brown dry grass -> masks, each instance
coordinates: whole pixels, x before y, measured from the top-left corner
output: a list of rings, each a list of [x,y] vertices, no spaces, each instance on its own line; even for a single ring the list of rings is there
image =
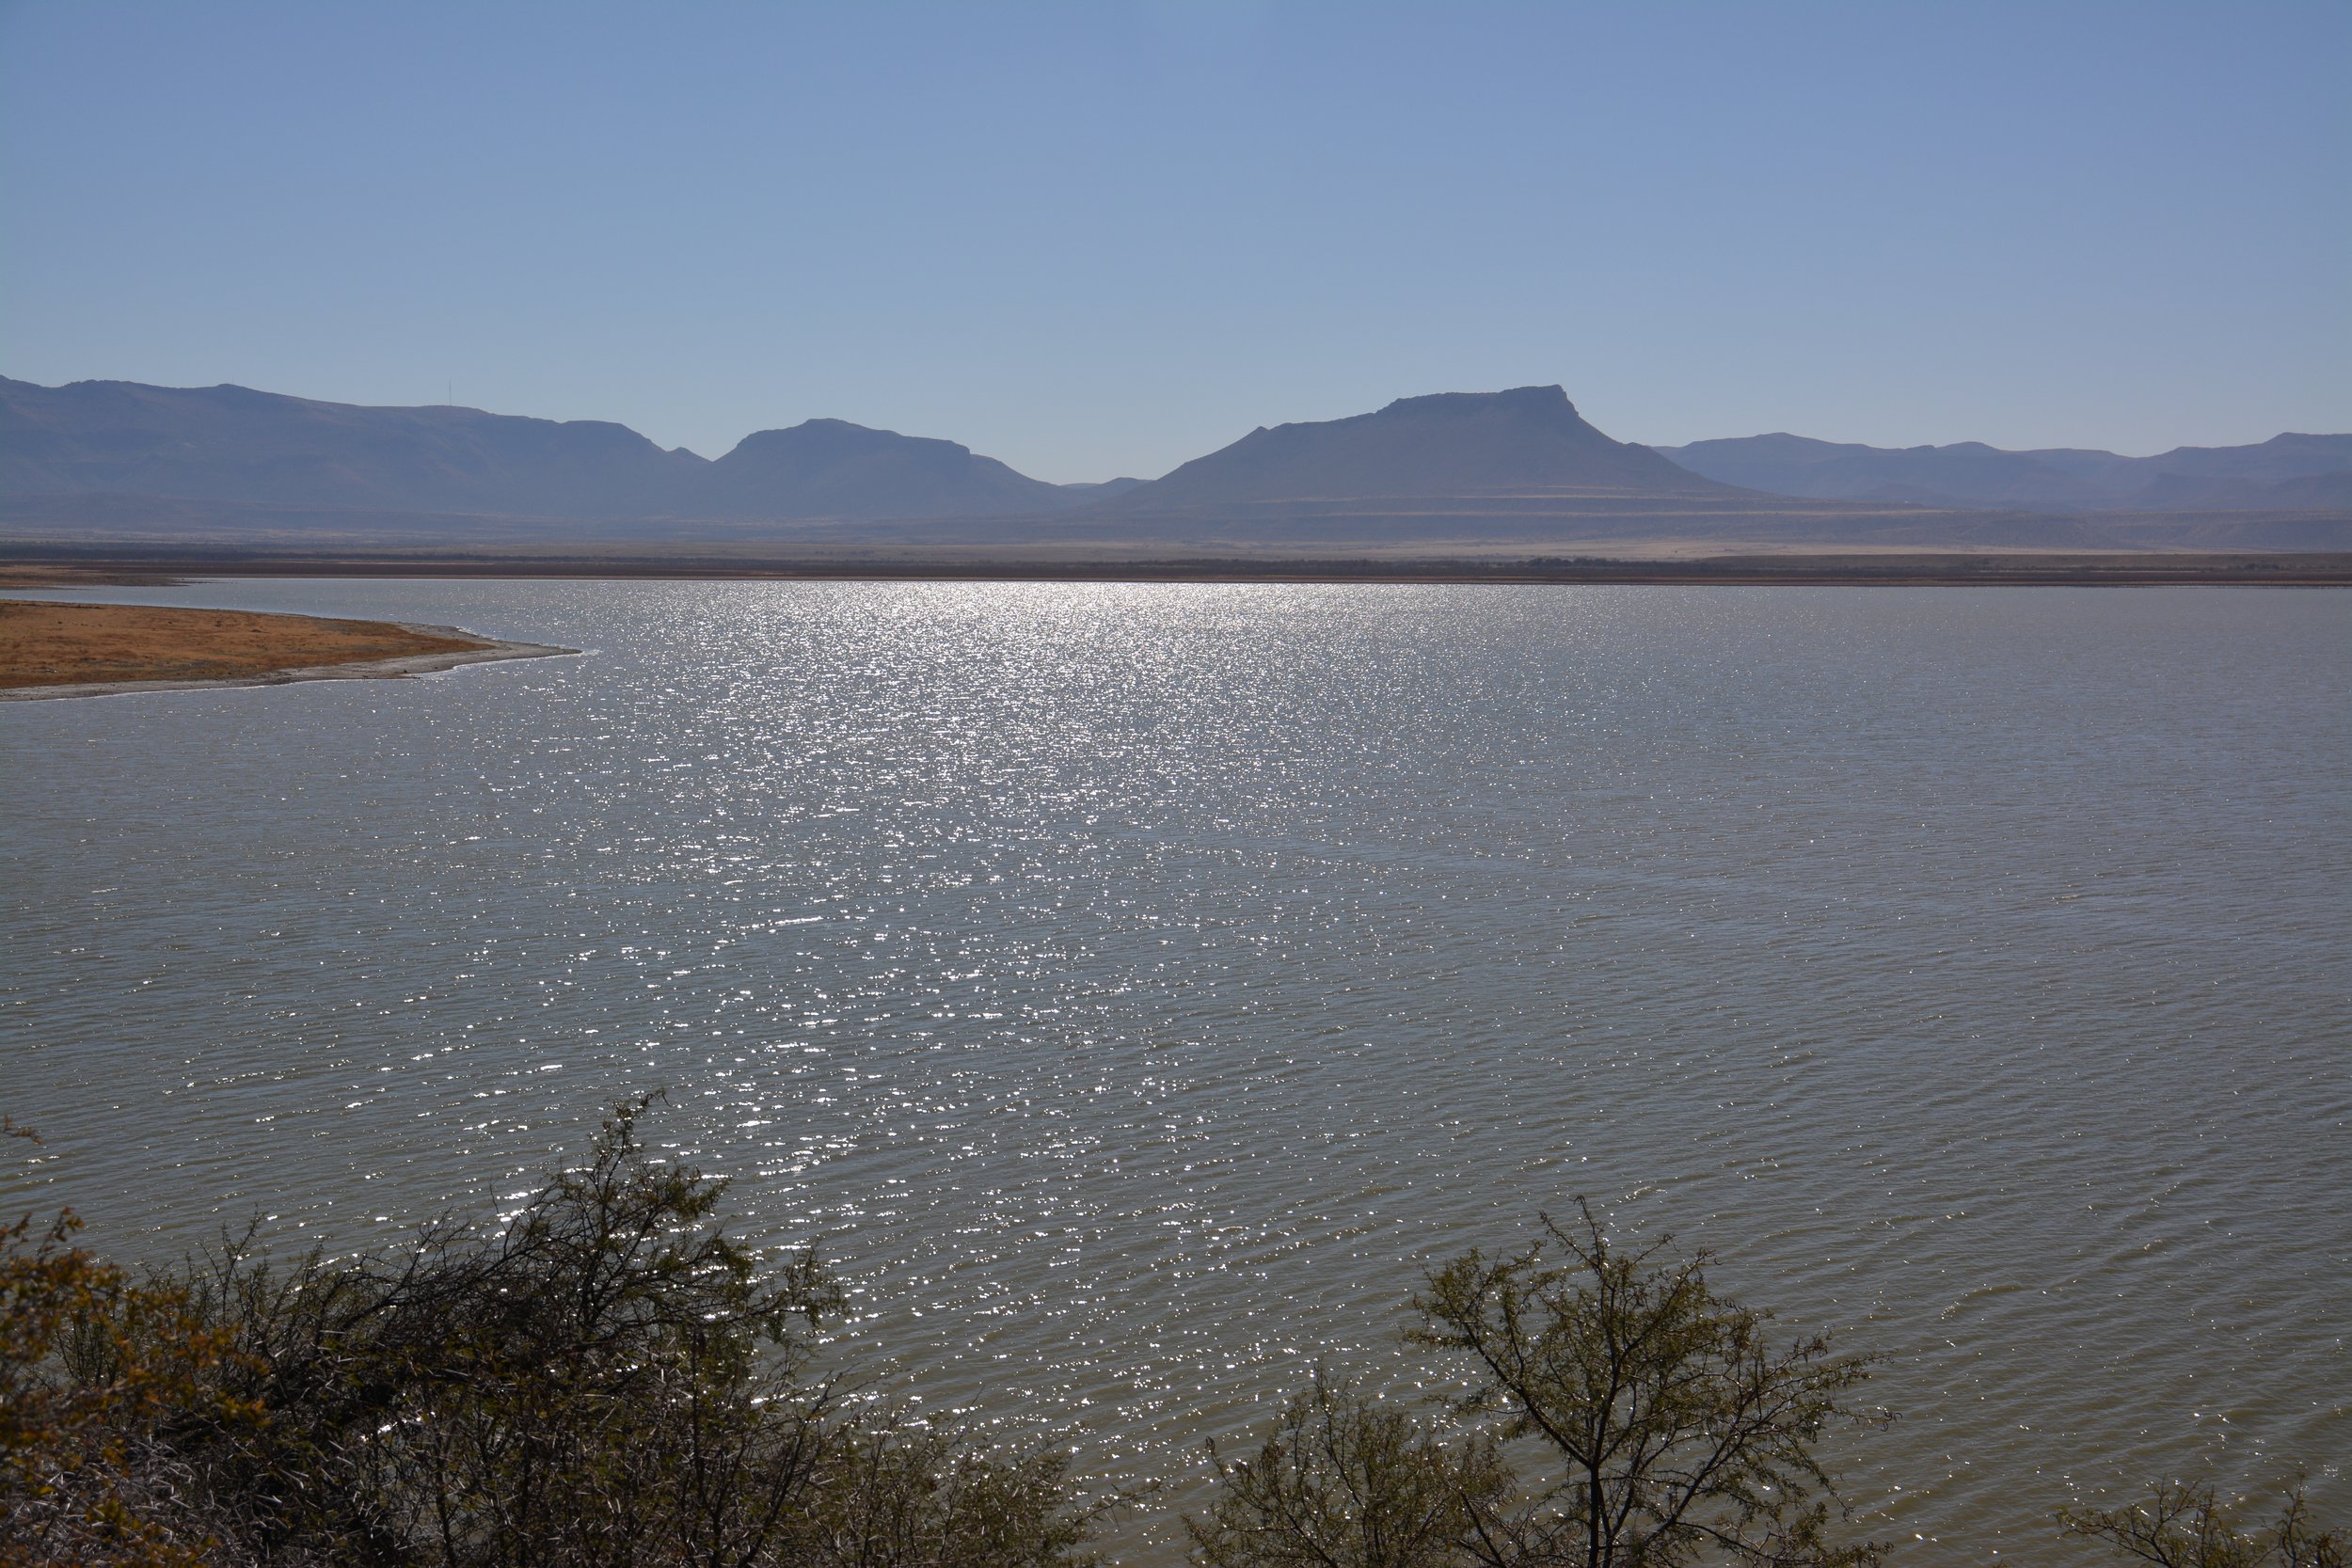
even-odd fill
[[[109,568],[64,564],[0,563],[0,588],[97,586],[177,586],[180,579],[162,575]]]
[[[418,634],[389,623],[210,610],[0,600],[0,689],[90,683],[245,678],[293,669],[467,650],[487,645],[472,640]]]

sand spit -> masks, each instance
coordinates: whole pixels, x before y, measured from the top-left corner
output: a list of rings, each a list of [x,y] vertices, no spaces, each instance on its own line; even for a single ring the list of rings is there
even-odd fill
[[[575,654],[579,650],[486,638],[452,626],[146,606],[67,604],[0,600],[0,701],[24,701],[278,685],[318,680],[405,678],[485,662]]]

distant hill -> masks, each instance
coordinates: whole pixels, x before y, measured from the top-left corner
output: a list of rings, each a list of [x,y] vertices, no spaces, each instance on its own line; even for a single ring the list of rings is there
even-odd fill
[[[1399,399],[1376,412],[1334,420],[1261,427],[1228,447],[1185,464],[1160,480],[1136,486],[1110,504],[1129,513],[1308,499],[1466,497],[1492,495],[1724,496],[1727,486],[1695,475],[1643,447],[1613,440],[1584,420],[1558,385],[1485,393],[1452,393]]]
[[[1974,442],[1892,450],[1774,434],[1657,449],[1686,469],[1721,482],[1788,496],[1864,501],[2061,511],[2198,511],[2340,509],[2352,483],[2352,436],[2287,434],[2260,444],[2231,448],[2182,448],[2144,459],[2077,448],[2010,451]]]
[[[2319,474],[2281,481],[2267,487],[2265,493],[2274,499],[2272,504],[2280,509],[2307,510],[2352,514],[2352,470]]]
[[[285,510],[591,520],[726,518],[748,521],[1000,515],[1051,511],[1097,499],[1106,486],[1059,486],[1030,479],[953,442],[910,437],[827,419],[754,435],[714,463],[683,449],[666,451],[623,425],[599,421],[561,422],[451,406],[373,407],[321,402],[230,387],[167,388],[123,382],[86,382],[52,388],[0,377],[0,500],[116,498],[120,510],[136,510],[139,498]]]
[[[691,451],[666,451],[622,425],[596,421],[560,422],[452,407],[362,407],[278,395],[230,386],[183,389],[119,382],[83,382],[54,388],[0,378],[0,498],[109,493],[332,508],[580,515],[659,512],[707,465]]]
[[[853,518],[996,515],[1054,510],[1093,498],[1092,487],[1062,487],[1024,476],[1006,465],[950,441],[908,436],[823,418],[786,429],[755,433],[703,471],[681,510],[707,516],[744,518]]]
[[[1404,398],[1363,416],[1262,428],[1155,481],[1050,485],[960,445],[823,419],[750,436],[718,460],[660,447],[615,422],[547,420],[455,407],[363,407],[225,387],[178,389],[111,381],[46,388],[0,377],[0,538],[17,541],[122,541],[347,549],[458,544],[532,548],[701,542],[813,549],[1156,550],[1640,553],[1654,547],[2103,548],[2185,546],[2227,549],[2352,547],[2352,436],[2287,435],[2254,447],[2181,449],[2153,459],[2065,449],[2013,453],[1977,444],[1892,451],[1774,435],[1660,451],[1613,439],[1583,420],[1560,386]]]

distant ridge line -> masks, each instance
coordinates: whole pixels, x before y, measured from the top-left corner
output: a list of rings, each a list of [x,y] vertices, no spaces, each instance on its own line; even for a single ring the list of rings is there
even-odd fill
[[[2352,543],[2352,436],[2286,434],[2252,447],[2186,448],[2146,460],[2067,448],[2016,454],[1976,443],[1893,451],[1779,435],[1659,449],[1616,440],[1585,421],[1560,385],[1401,397],[1365,415],[1262,427],[1153,481],[1051,485],[960,444],[823,419],[751,434],[717,460],[658,445],[614,421],[557,421],[440,405],[374,407],[296,398],[233,386],[179,389],[104,380],[48,388],[0,377],[0,538],[213,541],[643,543],[796,538],[825,544],[1116,546],[1453,549],[1553,548],[1681,540],[1723,549],[1756,546],[2329,549]]]

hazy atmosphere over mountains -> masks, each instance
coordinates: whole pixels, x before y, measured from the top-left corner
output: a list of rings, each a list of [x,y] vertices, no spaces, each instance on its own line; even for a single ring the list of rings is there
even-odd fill
[[[1776,434],[1659,449],[1684,467],[1731,484],[1792,496],[1955,506],[2015,507],[2034,510],[2334,509],[2352,507],[2352,436],[2283,434],[2256,446],[2180,449],[2141,459],[2073,448],[2007,452],[1977,442],[1890,450]]]
[[[285,538],[581,541],[819,538],[831,546],[963,543],[988,546],[1154,541],[1281,546],[1756,537],[1955,545],[2221,543],[2250,547],[2327,545],[2352,532],[2352,436],[2285,435],[2253,447],[2189,448],[2146,459],[2082,450],[2008,452],[1977,444],[1889,451],[1781,435],[1701,442],[1662,451],[1613,439],[1581,418],[1560,386],[1407,397],[1355,418],[1263,427],[1151,483],[1051,485],[957,444],[821,419],[750,435],[717,459],[658,445],[616,422],[548,420],[452,406],[361,407],[224,387],[178,389],[104,381],[49,388],[0,378],[0,497],[13,539],[165,537],[192,542]]]
[[[359,407],[224,387],[182,389],[91,381],[53,389],[0,379],[0,495],[9,499],[98,494],[165,497],[267,506],[598,519],[691,516],[765,518],[977,515],[1049,510],[1093,497],[1095,487],[1069,489],[1031,480],[952,442],[914,438],[825,419],[752,435],[715,462],[681,449],[665,451],[624,425],[600,421],[554,421],[450,406]]]

